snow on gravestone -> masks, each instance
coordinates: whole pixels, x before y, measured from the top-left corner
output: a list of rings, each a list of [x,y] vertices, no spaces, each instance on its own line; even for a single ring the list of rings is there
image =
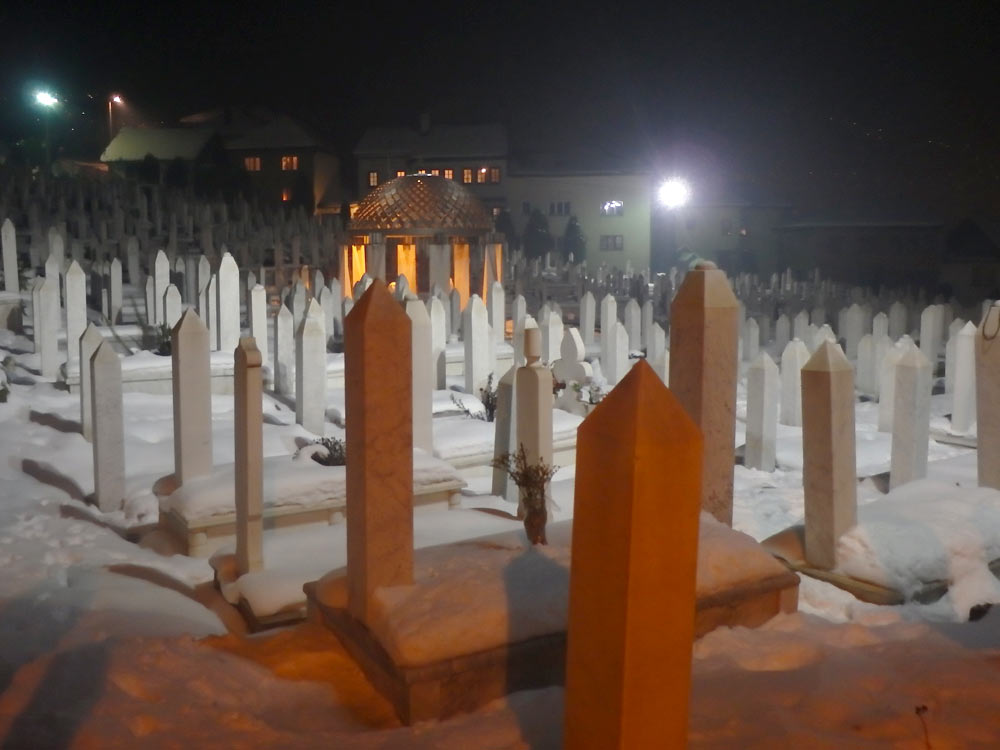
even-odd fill
[[[584,361],[585,351],[581,335],[576,328],[570,328],[565,331],[560,347],[560,358],[555,361],[552,369],[554,378],[562,383],[583,383],[592,376],[592,370],[589,364]]]
[[[724,272],[706,263],[687,274],[671,306],[670,353],[670,388],[702,431],[704,443],[702,490],[702,507],[723,523],[732,525],[732,511],[736,397],[738,374],[739,306]]]
[[[803,431],[803,477],[805,516],[805,556],[808,564],[821,569],[830,570],[837,566],[836,550],[839,537],[856,524],[856,470],[853,369],[839,346],[829,341],[824,341],[802,369]]]
[[[978,482],[980,486],[1000,489],[1000,461],[996,460],[1000,453],[1000,344],[997,339],[1000,332],[1000,301],[988,308],[977,331],[975,346],[977,422],[977,448]]]
[[[435,365],[432,348],[431,322],[424,304],[416,297],[412,295],[402,303],[411,324],[412,418],[413,444],[416,447],[433,454],[432,405],[435,378]]]
[[[464,368],[465,392],[478,397],[481,389],[485,388],[489,374],[488,329],[487,312],[479,295],[472,295],[462,315],[462,324],[464,351]]]
[[[324,326],[327,342],[332,340],[334,328],[335,312],[333,302],[333,296],[329,289],[324,286],[322,287],[316,287],[320,290],[316,298],[319,302],[323,314]]]
[[[377,608],[376,591],[382,587],[410,585],[413,580],[413,450],[411,409],[400,409],[398,404],[410,402],[412,382],[410,351],[410,320],[381,281],[376,281],[357,302],[345,321],[345,370],[347,429],[347,499],[346,510],[348,611],[354,617],[370,626]],[[315,591],[320,602],[331,603],[331,582],[340,576],[338,572],[321,580]]]
[[[104,339],[99,330],[93,323],[89,323],[78,343],[80,382],[81,419],[81,434],[88,442],[92,441],[93,434],[92,425],[92,413],[90,381],[90,375],[91,369],[89,365],[91,358]]]
[[[213,350],[219,350],[219,319],[218,296],[218,279],[217,274],[211,274],[206,290],[206,299],[208,314],[206,322],[210,332],[210,344]]]
[[[642,304],[641,311],[641,348],[648,351],[649,343],[649,339],[654,321],[654,306],[652,300],[648,299]]]
[[[234,438],[236,533],[236,565],[240,575],[263,568],[262,522],[263,504],[262,358],[253,338],[241,338],[234,352]]]
[[[662,327],[657,323],[653,323],[650,334],[649,347],[647,353],[647,361],[665,384],[669,385],[669,352],[666,347],[666,335]]]
[[[793,319],[792,334],[793,338],[797,338],[804,342],[811,340],[808,335],[809,325],[809,315],[805,310],[801,310]]]
[[[894,400],[890,466],[890,489],[914,480],[926,478],[927,470],[931,385],[931,364],[918,348],[911,348],[899,361],[895,368]]]
[[[614,297],[609,293],[604,296],[601,301],[600,310],[601,342],[601,359],[602,363],[610,361],[612,357],[609,341],[610,337],[609,331],[613,328],[613,324],[617,321],[617,303]]]
[[[90,377],[93,439],[92,444],[96,503],[101,512],[112,512],[120,509],[124,495],[125,461],[121,363],[110,341],[102,341],[89,361]]]
[[[678,748],[686,747],[694,618],[702,470],[702,439],[686,410],[642,360],[581,424],[578,431],[566,660],[564,747],[570,750],[589,748]],[[662,476],[671,476],[666,496]],[[648,565],[652,558],[663,564]]]
[[[179,486],[194,478],[211,474],[213,465],[211,386],[209,331],[193,309],[188,307],[172,329],[171,342],[175,480]]]
[[[301,321],[295,333],[296,381],[295,399],[296,405],[296,422],[312,433],[322,437],[325,433],[326,415],[326,337],[321,306],[314,298],[309,300]]]
[[[790,340],[790,323],[787,315],[781,314],[778,318],[775,325],[775,340],[776,350],[783,352]]]
[[[523,340],[527,317],[526,306],[526,299],[521,295],[517,295],[514,300],[512,307],[512,346],[514,350],[514,359],[513,363],[515,367],[520,366],[524,364],[523,353]]]
[[[775,443],[777,424],[779,392],[779,374],[777,366],[766,352],[760,352],[747,369],[747,399],[745,465],[749,468],[770,472],[775,469]]]

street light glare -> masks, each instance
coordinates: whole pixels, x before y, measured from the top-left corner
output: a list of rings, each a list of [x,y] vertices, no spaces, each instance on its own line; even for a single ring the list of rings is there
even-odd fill
[[[680,178],[670,178],[661,185],[658,191],[658,200],[666,207],[670,209],[678,208],[687,204],[691,196],[691,191],[690,187],[686,181]]]
[[[47,107],[53,107],[60,101],[52,94],[46,91],[38,91],[35,95],[36,102],[41,105]]]
[[[122,104],[123,100],[121,96],[117,94],[116,94],[111,97],[111,101],[116,104]]]

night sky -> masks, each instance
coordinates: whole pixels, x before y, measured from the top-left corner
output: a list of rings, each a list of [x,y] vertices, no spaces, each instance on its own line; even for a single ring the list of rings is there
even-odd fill
[[[27,102],[32,85],[47,84],[68,103],[51,123],[67,150],[92,158],[105,143],[107,95],[118,90],[128,99],[130,117],[156,123],[224,103],[264,105],[297,116],[328,138],[346,158],[368,124],[413,124],[422,110],[439,122],[501,121],[508,126],[514,148],[524,152],[562,148],[601,160],[618,159],[662,174],[686,174],[704,197],[786,202],[818,212],[950,219],[969,214],[1000,213],[1000,3],[755,2],[738,3],[558,5],[521,2],[409,3],[324,3],[320,9],[292,3],[121,3],[56,5],[5,0],[0,5],[0,137],[11,142],[38,130],[37,113]]]

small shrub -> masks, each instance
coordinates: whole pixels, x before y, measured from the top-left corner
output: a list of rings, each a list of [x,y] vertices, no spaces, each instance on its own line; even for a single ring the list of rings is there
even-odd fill
[[[468,417],[491,423],[495,421],[498,394],[497,389],[493,387],[493,373],[489,374],[485,387],[480,389],[480,398],[483,405],[483,411],[474,411],[465,405],[465,404],[456,394],[452,393],[451,398],[452,403]]]
[[[313,440],[298,450],[292,458],[298,458],[303,451],[313,446],[321,446],[322,450],[314,450],[310,457],[319,464],[326,466],[346,466],[346,444],[345,440],[333,437],[326,437]]]
[[[530,544],[547,544],[545,529],[547,520],[546,497],[546,487],[558,469],[557,466],[546,464],[543,459],[536,463],[529,463],[524,446],[522,443],[515,454],[506,453],[492,460],[490,466],[506,471],[521,491],[524,513],[523,521]]]

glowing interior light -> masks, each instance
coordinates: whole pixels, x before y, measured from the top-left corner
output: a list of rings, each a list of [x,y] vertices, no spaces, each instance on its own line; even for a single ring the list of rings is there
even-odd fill
[[[58,99],[50,93],[46,91],[40,91],[35,94],[35,99],[37,103],[43,106],[50,107],[54,106],[58,103]]]

